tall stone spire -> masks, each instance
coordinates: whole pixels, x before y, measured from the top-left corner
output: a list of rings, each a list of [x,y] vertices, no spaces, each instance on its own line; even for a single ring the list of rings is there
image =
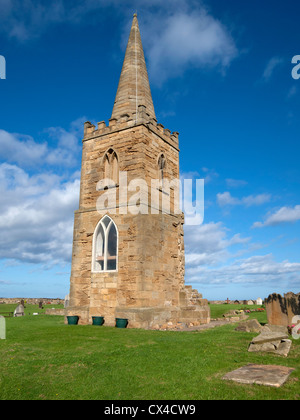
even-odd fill
[[[134,13],[133,20],[128,42],[122,69],[114,105],[111,118],[119,119],[121,115],[128,113],[129,114],[136,114],[139,105],[144,105],[149,116],[149,118],[155,118],[155,114],[146,66],[142,44],[137,17]]]

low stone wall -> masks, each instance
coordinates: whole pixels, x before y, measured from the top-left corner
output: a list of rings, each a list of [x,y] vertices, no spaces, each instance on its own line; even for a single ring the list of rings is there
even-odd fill
[[[60,315],[64,316],[65,314],[65,309],[63,308],[49,308],[45,310],[45,314],[48,315]]]
[[[20,297],[18,298],[0,298],[0,303],[7,304],[16,304],[21,303],[22,299],[23,300],[25,304],[33,304],[37,305],[42,301],[43,305],[50,304],[64,304],[64,299],[56,298],[32,298]]]

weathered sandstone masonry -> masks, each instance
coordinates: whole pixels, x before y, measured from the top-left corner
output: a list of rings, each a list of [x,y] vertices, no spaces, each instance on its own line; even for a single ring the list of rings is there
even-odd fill
[[[164,188],[166,180],[179,179],[179,157],[178,134],[167,129],[156,120],[137,20],[134,16],[112,115],[108,125],[103,121],[96,126],[87,121],[84,126],[79,209],[75,212],[70,290],[70,304],[65,315],[80,315],[80,324],[90,324],[93,316],[105,316],[105,325],[115,325],[115,317],[129,319],[128,328],[153,328],[168,323],[187,322],[197,325],[211,321],[207,300],[184,283],[184,260],[183,213],[175,211],[175,187]],[[162,185],[156,190],[161,204],[167,196],[171,205],[168,211],[160,206],[152,212],[150,188],[139,190],[138,206],[142,211],[136,212],[136,203],[129,200],[136,191],[125,197],[121,193],[119,173],[126,173],[128,185],[138,179],[144,180],[146,185],[151,186],[151,181],[158,178]],[[110,207],[99,203],[99,197],[110,194],[116,197],[115,205]],[[108,178],[113,180],[112,184],[103,186],[100,181]]]

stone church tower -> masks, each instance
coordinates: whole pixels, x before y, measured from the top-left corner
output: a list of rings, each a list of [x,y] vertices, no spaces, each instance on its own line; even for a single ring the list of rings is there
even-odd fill
[[[71,276],[70,283],[70,305],[66,311],[66,315],[80,315],[79,324],[90,324],[93,316],[105,316],[105,325],[115,325],[115,318],[128,318],[128,327],[139,328],[152,328],[170,322],[174,324],[178,322],[208,323],[210,319],[209,307],[206,300],[189,286],[184,285],[184,265],[183,214],[175,210],[175,189],[172,183],[170,188],[165,188],[169,181],[179,178],[179,156],[178,133],[166,129],[156,121],[137,17],[134,15],[112,114],[108,126],[102,120],[96,127],[89,122],[85,122],[84,128],[79,209],[75,213]],[[170,208],[158,205],[151,195],[151,180],[159,180],[158,187],[153,189],[160,203],[167,199],[170,203]],[[129,189],[123,188],[124,178]]]

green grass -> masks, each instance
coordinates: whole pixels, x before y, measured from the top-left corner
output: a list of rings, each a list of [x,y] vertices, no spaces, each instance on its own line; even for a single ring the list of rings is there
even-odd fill
[[[27,304],[25,304],[24,309],[25,316],[26,315],[31,315],[34,313],[44,314],[46,310],[46,309],[57,308],[62,308],[65,306],[62,304],[47,304],[43,305],[43,308],[39,308],[39,305]],[[2,311],[3,312],[14,312],[14,311],[18,305],[19,304],[0,304],[0,315]]]
[[[168,399],[173,400],[228,399],[299,399],[300,395],[299,368],[300,340],[293,340],[292,348],[287,358],[269,354],[247,352],[248,344],[255,334],[234,331],[235,325],[231,324],[199,332],[148,331],[132,329],[120,329],[109,327],[64,325],[63,317],[42,315],[36,316],[29,316],[6,319],[7,332],[5,340],[0,340],[0,400],[74,399],[79,400],[97,399],[104,400],[153,400]],[[223,374],[249,363],[274,364],[287,366],[295,368],[287,383],[278,389],[256,385],[243,385],[221,380]],[[211,312],[221,310],[212,305]],[[1,310],[6,310],[2,304]],[[255,313],[260,316],[265,314]]]
[[[233,304],[212,304],[210,305],[211,313],[211,318],[221,318],[223,315],[231,310],[235,310],[246,309],[253,311],[253,312],[245,314],[249,316],[249,320],[250,319],[256,318],[260,323],[265,324],[267,323],[267,319],[266,312],[256,312],[257,308],[262,308],[262,305],[253,305]]]

